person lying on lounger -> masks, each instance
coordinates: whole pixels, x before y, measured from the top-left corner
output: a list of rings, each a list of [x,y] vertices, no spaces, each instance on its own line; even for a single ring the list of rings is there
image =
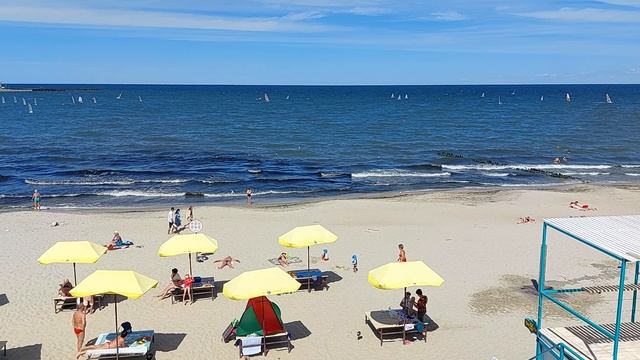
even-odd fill
[[[215,262],[213,263],[220,263],[220,265],[216,268],[220,269],[224,268],[226,266],[233,269],[234,268],[233,263],[234,262],[240,263],[240,261],[231,257],[232,256],[226,256],[225,258],[213,261]]]
[[[280,266],[285,267],[289,265],[288,261],[288,257],[286,253],[284,252],[282,252],[278,258],[279,259],[277,259]]]
[[[73,285],[71,283],[68,279],[64,279],[64,280],[60,285],[59,283],[60,289],[59,287],[58,293],[60,296],[67,297],[74,297],[70,294],[70,290],[73,289]]]
[[[102,344],[90,345],[84,346],[78,353],[76,359],[80,359],[86,352],[90,350],[105,349],[113,349],[117,347],[121,348],[125,346],[125,340],[126,336],[132,332],[132,328],[130,322],[125,322],[121,324],[122,330],[118,336],[113,340],[108,341]]]
[[[518,221],[517,220],[517,224],[523,224],[533,222],[535,222],[535,218],[528,216],[524,216],[526,217],[520,217]]]

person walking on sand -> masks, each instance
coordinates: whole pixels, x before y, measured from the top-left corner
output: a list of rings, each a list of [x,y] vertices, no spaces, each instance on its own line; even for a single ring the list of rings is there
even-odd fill
[[[252,196],[253,192],[251,188],[247,188],[246,191],[247,203],[248,205],[252,205]]]
[[[188,214],[187,218],[188,222],[190,222],[194,220],[193,209],[194,208],[190,205],[188,208]]]
[[[86,316],[85,307],[82,303],[77,305],[77,307],[72,317],[72,324],[74,332],[77,338],[77,349],[78,353],[81,350],[84,343],[85,334],[86,326]]]
[[[167,216],[168,224],[168,234],[171,234],[173,228],[174,218],[174,211],[175,211],[174,207],[171,207],[169,212]]]
[[[40,206],[41,200],[41,195],[36,188],[35,190],[34,188],[34,194],[33,192],[32,199],[33,205],[35,210],[41,210],[41,204]]]
[[[398,246],[399,250],[399,253],[397,261],[400,262],[407,262],[406,254],[404,249],[404,245],[403,244],[399,244]]]

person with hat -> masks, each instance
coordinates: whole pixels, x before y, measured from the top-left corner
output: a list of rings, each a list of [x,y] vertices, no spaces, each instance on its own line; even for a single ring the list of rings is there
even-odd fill
[[[132,331],[132,327],[130,322],[123,322],[121,325],[122,330],[114,340],[111,340],[104,343],[103,344],[89,345],[82,347],[78,353],[76,358],[79,359],[89,350],[106,349],[121,348],[125,347],[125,339]]]

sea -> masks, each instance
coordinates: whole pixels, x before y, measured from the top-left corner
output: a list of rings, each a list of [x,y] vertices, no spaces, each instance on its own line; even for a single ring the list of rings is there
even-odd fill
[[[41,89],[33,92],[1,92],[0,110],[0,209],[27,208],[35,188],[43,195],[43,205],[52,208],[143,206],[244,202],[246,188],[252,188],[255,204],[321,198],[473,187],[536,187],[586,183],[601,184],[637,184],[640,180],[640,85],[320,86],[42,85],[20,84],[9,87]],[[612,103],[607,103],[604,96],[609,93]]]

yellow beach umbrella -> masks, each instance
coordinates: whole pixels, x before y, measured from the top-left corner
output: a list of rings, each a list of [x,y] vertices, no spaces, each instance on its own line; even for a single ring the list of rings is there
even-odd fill
[[[218,248],[218,244],[216,240],[202,233],[193,233],[195,234],[176,235],[172,237],[160,246],[157,254],[162,257],[176,256],[178,255],[189,254],[189,259],[190,273],[193,277],[191,255],[193,253],[214,253]]]
[[[107,270],[97,270],[86,278],[69,292],[75,297],[83,297],[101,294],[112,294],[114,298],[115,326],[115,332],[118,333],[117,300],[116,296],[121,295],[132,299],[136,299],[142,296],[152,288],[156,287],[158,283],[157,281],[133,271]],[[119,359],[119,352],[116,341],[116,359]]]
[[[301,284],[286,272],[279,268],[274,267],[265,269],[245,272],[224,284],[223,291],[223,295],[232,300],[245,300],[262,296],[296,292],[300,288]]]
[[[94,263],[98,261],[102,255],[106,254],[107,248],[92,242],[86,241],[62,241],[55,244],[39,257],[37,261],[42,264],[63,263],[73,263],[74,275],[74,285],[77,285],[76,263]]]
[[[321,225],[310,225],[306,226],[296,227],[285,234],[280,236],[278,240],[279,244],[286,247],[297,248],[307,248],[308,262],[308,272],[310,269],[310,246],[322,244],[334,243],[338,237]],[[311,279],[309,275],[308,284],[309,293],[311,290],[310,283]]]
[[[438,274],[421,261],[413,261],[409,262],[394,262],[378,267],[368,272],[368,282],[373,286],[379,289],[389,290],[392,289],[399,289],[414,286],[441,286],[444,281]]]

